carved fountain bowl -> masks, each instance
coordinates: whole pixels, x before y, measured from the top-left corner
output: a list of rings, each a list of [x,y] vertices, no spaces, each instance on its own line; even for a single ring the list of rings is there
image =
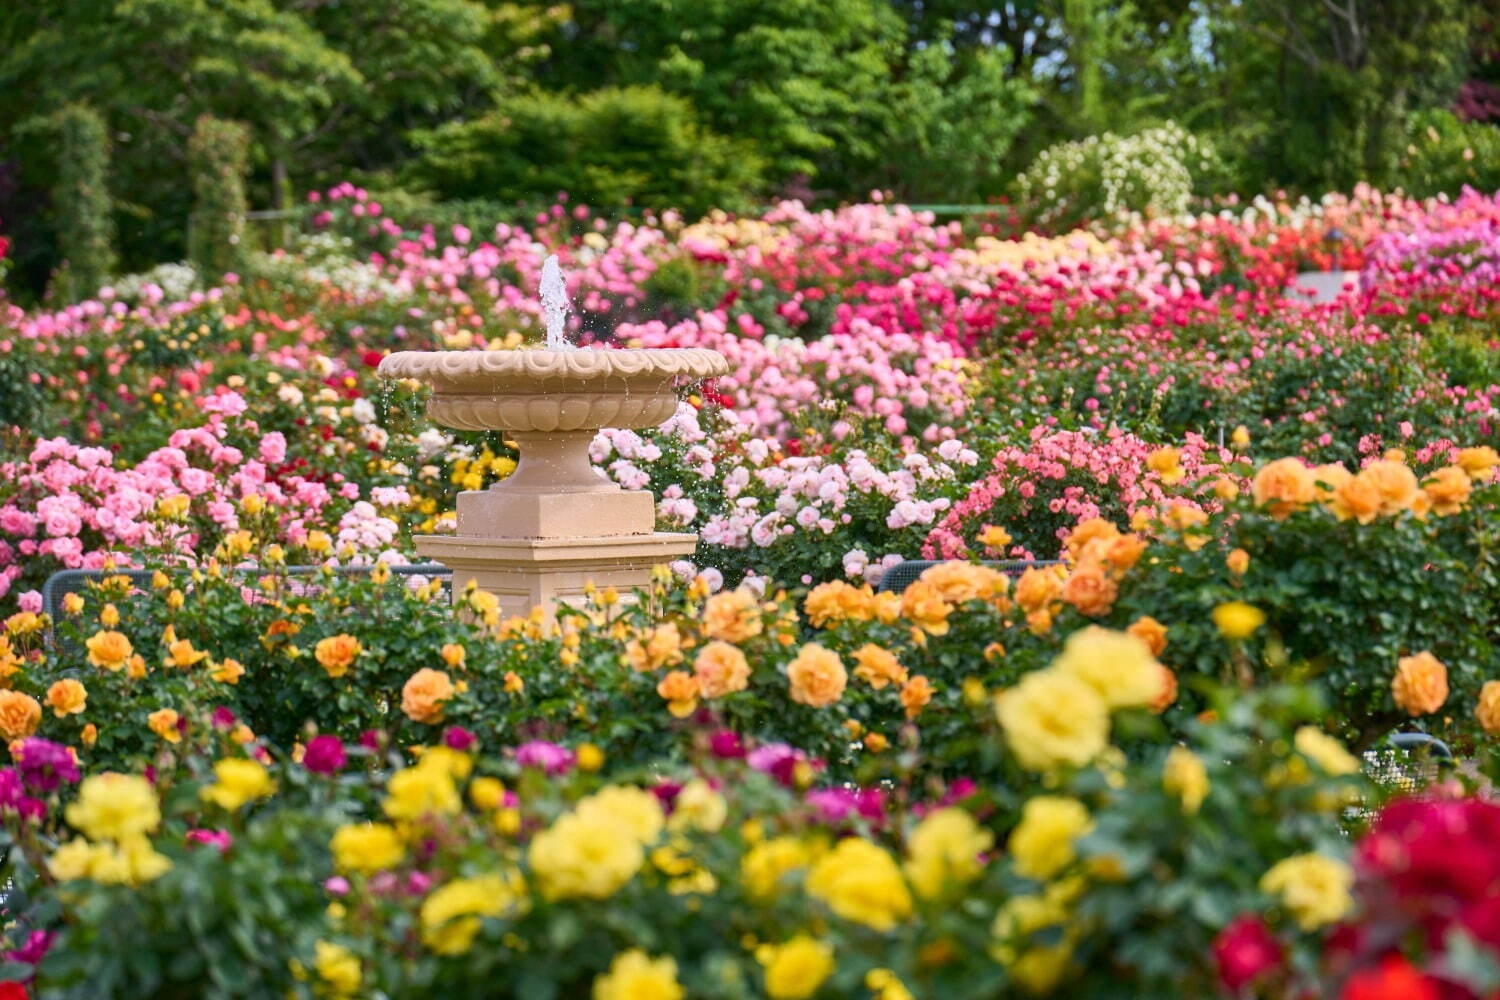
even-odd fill
[[[672,349],[581,349],[561,350],[397,352],[383,359],[377,372],[384,378],[419,380],[434,386],[426,412],[437,423],[458,429],[548,433],[595,430],[606,427],[635,429],[659,426],[676,411],[678,382],[727,374],[727,360],[716,351],[700,348]]]

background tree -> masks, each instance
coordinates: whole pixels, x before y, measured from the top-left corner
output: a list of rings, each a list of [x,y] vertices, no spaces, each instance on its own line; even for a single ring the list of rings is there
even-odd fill
[[[241,124],[204,115],[197,120],[189,146],[195,200],[188,242],[189,259],[203,281],[213,283],[236,266],[242,256],[247,206],[245,187],[249,146],[249,131]]]
[[[53,124],[57,145],[57,173],[52,203],[55,210],[55,228],[63,263],[57,277],[56,290],[65,300],[74,301],[90,296],[107,281],[115,266],[111,204],[107,181],[110,152],[109,139],[100,115],[86,105],[69,105],[54,115]]]

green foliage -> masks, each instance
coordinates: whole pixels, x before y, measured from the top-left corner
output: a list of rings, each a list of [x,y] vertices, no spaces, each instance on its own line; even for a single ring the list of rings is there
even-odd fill
[[[574,99],[554,94],[536,93],[503,100],[496,110],[477,120],[449,125],[417,138],[424,155],[409,168],[407,179],[449,198],[512,197],[521,199],[546,197],[561,191],[586,204],[679,207],[697,213],[714,206],[742,207],[760,182],[760,164],[749,146],[714,133],[701,125],[689,102],[650,86],[601,89]]]
[[[239,123],[220,120],[206,115],[198,118],[189,147],[195,198],[188,250],[189,258],[204,279],[213,283],[226,272],[234,269],[241,254],[247,205],[245,187],[249,141],[249,132]]]
[[[70,105],[58,113],[53,121],[57,144],[56,180],[53,192],[56,231],[64,268],[58,276],[58,289],[65,299],[75,301],[92,295],[107,279],[115,266],[113,215],[108,183],[110,145],[104,122],[96,111],[84,105]]]
[[[1500,190],[1500,128],[1492,124],[1463,122],[1449,111],[1433,110],[1413,114],[1406,123],[1406,142],[1400,153],[1395,175],[1396,183],[1413,196],[1426,197],[1443,193],[1456,193],[1466,186],[1485,192]]]

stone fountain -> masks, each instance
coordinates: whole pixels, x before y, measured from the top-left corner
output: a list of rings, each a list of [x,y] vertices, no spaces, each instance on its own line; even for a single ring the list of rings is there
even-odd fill
[[[512,475],[485,490],[459,493],[456,534],[416,537],[417,553],[452,568],[455,601],[470,581],[500,598],[502,615],[525,615],[539,605],[550,615],[558,603],[582,598],[590,584],[625,591],[649,584],[652,566],[690,555],[696,547],[696,534],[655,531],[655,498],[648,491],[625,491],[592,466],[588,451],[595,434],[604,427],[639,429],[659,426],[676,411],[678,383],[725,374],[729,368],[723,355],[709,349],[599,349],[570,347],[562,337],[567,299],[555,258],[549,258],[543,273],[542,298],[548,325],[548,348],[495,351],[395,352],[378,366],[381,377],[419,380],[434,388],[426,409],[433,421],[452,428],[503,431],[520,446],[520,459]]]

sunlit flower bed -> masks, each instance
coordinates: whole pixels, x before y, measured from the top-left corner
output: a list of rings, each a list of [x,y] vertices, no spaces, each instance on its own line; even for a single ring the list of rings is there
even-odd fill
[[[1475,194],[1428,204],[1365,190],[1313,204],[1232,203],[1195,217],[1119,220],[1052,237],[947,223],[887,205],[610,225],[573,206],[488,233],[411,229],[349,184],[317,197],[314,239],[185,298],[136,281],[63,311],[0,310],[0,516],[0,732],[12,749],[0,786],[9,891],[0,997],[557,997],[630,998],[1189,997],[1484,998],[1500,991],[1500,810],[1489,799],[1500,720],[1500,437],[1495,333],[1500,200]],[[717,347],[733,360],[730,377],[686,389],[680,411],[659,431],[601,433],[593,460],[624,486],[655,491],[661,524],[700,533],[699,551],[638,596],[601,591],[557,621],[500,618],[492,598],[401,575],[414,531],[443,530],[457,490],[482,488],[515,468],[504,437],[447,432],[425,420],[416,386],[378,384],[372,370],[391,348],[519,347],[539,326],[534,289],[545,250],[564,257],[585,342]],[[1403,729],[1441,737],[1462,763],[1414,800],[1367,777],[1389,733]],[[1290,274],[1333,264],[1361,275],[1340,303],[1310,308],[1280,295]],[[1056,558],[1013,577],[966,560],[938,564],[900,594],[874,589],[897,561]],[[45,608],[39,586],[60,567],[101,571]],[[359,578],[286,567],[374,566]]]

